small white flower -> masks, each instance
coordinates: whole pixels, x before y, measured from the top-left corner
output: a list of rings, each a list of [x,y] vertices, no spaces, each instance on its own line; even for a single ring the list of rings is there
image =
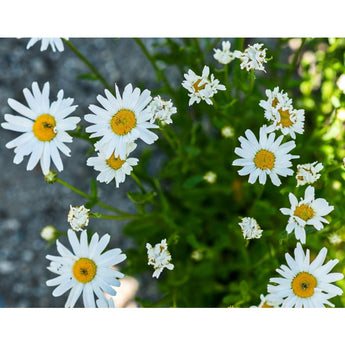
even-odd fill
[[[222,128],[221,133],[224,138],[232,138],[234,135],[234,130],[233,128],[229,126],[226,126]]]
[[[123,160],[126,159],[126,149],[127,143],[133,142],[139,138],[148,144],[152,144],[159,137],[148,129],[158,128],[158,126],[149,122],[151,115],[145,108],[151,101],[150,91],[146,89],[141,93],[139,88],[133,89],[132,85],[128,84],[125,88],[122,97],[116,84],[115,83],[116,97],[107,90],[105,90],[106,99],[102,95],[97,95],[97,99],[104,108],[94,105],[90,105],[89,108],[94,114],[89,114],[85,115],[85,120],[94,124],[85,128],[86,132],[91,133],[90,138],[102,137],[95,145],[96,150],[103,150],[106,158],[108,158],[115,152],[115,156]]]
[[[60,52],[64,51],[64,49],[63,42],[61,38],[31,38],[28,43],[26,47],[26,49],[28,49],[32,47],[33,45],[39,41],[41,41],[41,44],[40,51],[44,51],[48,48],[49,44],[54,53],[57,49]],[[68,40],[68,38],[64,38],[67,40]]]
[[[63,99],[63,90],[60,90],[57,95],[57,100],[50,104],[49,95],[50,86],[48,81],[45,83],[41,92],[36,81],[32,83],[32,94],[26,87],[23,92],[29,108],[13,99],[8,99],[8,105],[13,109],[24,116],[17,116],[9,114],[4,115],[5,122],[0,125],[6,129],[22,133],[21,135],[6,144],[7,149],[14,148],[15,155],[13,163],[17,164],[21,163],[26,155],[30,155],[27,166],[27,170],[31,170],[40,162],[43,175],[47,175],[50,170],[50,162],[53,161],[58,171],[63,171],[63,164],[59,154],[59,150],[63,152],[66,156],[70,156],[70,150],[63,142],[72,142],[72,137],[66,132],[75,129],[80,117],[66,117],[76,109],[77,105],[71,106],[74,100],[71,98]]]
[[[301,243],[306,243],[306,238],[305,225],[311,225],[318,231],[324,228],[322,223],[328,223],[328,221],[322,217],[329,214],[334,208],[334,206],[329,206],[328,202],[324,198],[319,198],[315,199],[315,192],[313,186],[308,186],[305,191],[305,197],[298,202],[298,200],[293,193],[289,193],[289,199],[291,204],[291,208],[281,208],[280,211],[285,215],[290,215],[286,229],[287,232],[290,233],[294,231],[296,239],[301,241]]]
[[[271,278],[269,281],[278,285],[268,285],[267,289],[269,293],[283,299],[282,307],[313,308],[321,308],[327,305],[334,307],[334,305],[327,300],[343,293],[342,289],[332,284],[332,283],[344,278],[344,275],[340,273],[329,273],[338,262],[337,259],[331,260],[323,265],[327,252],[327,248],[322,248],[315,259],[310,264],[310,253],[308,248],[305,255],[300,243],[298,243],[294,251],[295,256],[293,259],[287,252],[285,255],[288,266],[282,265],[276,271],[283,277],[275,278]]]
[[[89,222],[89,209],[85,208],[85,206],[83,205],[79,207],[72,207],[70,204],[70,210],[68,214],[67,219],[71,226],[72,230],[77,231],[83,230],[83,228],[87,226]]]
[[[207,182],[211,184],[215,183],[217,178],[217,174],[216,174],[212,171],[210,171],[206,173],[203,177],[203,179]]]
[[[228,41],[223,41],[222,44],[222,50],[218,49],[214,49],[214,53],[215,52],[213,56],[219,63],[224,64],[224,65],[230,63],[233,59],[234,61],[235,57],[234,53],[230,51],[231,43]]]
[[[262,293],[260,296],[260,298],[261,302],[260,302],[259,306],[251,306],[251,308],[279,308],[283,301],[283,299],[278,296],[274,294],[267,294],[265,297]]]
[[[342,241],[342,240],[341,236],[337,233],[332,233],[332,234],[328,236],[328,239],[331,244],[336,245],[340,244]]]
[[[238,57],[241,61],[241,66],[240,64],[241,69],[245,69],[244,68],[248,71],[253,70],[260,70],[265,71],[263,64],[267,62],[266,57],[266,49],[268,48],[262,49],[260,48],[264,45],[262,44],[256,43],[253,45],[248,45],[248,49],[247,47],[244,52],[239,54],[238,50],[235,53],[236,57]]]
[[[48,225],[44,227],[41,232],[41,237],[45,240],[49,242],[55,240],[57,235],[57,231],[55,227],[51,225]]]
[[[152,123],[156,120],[162,121],[161,122],[163,126],[164,125],[172,123],[171,116],[172,115],[176,113],[177,111],[176,107],[174,107],[172,102],[170,101],[172,100],[167,101],[163,100],[160,96],[156,96],[151,102],[148,106],[147,109],[151,114],[151,118],[150,122]]]
[[[266,92],[267,100],[260,100],[259,105],[261,107],[265,110],[264,115],[267,119],[268,120],[273,120],[276,116],[275,114],[278,109],[284,108],[288,108],[293,105],[292,104],[292,99],[289,98],[287,94],[283,92],[283,90],[279,91],[279,87],[276,87],[272,90],[266,89],[265,94]]]
[[[255,219],[250,217],[244,217],[239,224],[242,230],[243,235],[244,239],[256,239],[261,237],[262,235],[263,229],[262,231],[259,225]]]
[[[316,161],[317,162],[310,163],[306,163],[301,165],[297,165],[297,170],[296,174],[297,186],[302,186],[306,184],[311,184],[318,180],[321,175],[317,173],[320,172],[323,168],[323,164]]]
[[[233,161],[232,165],[244,167],[237,173],[242,176],[249,175],[248,183],[254,184],[259,177],[259,184],[265,184],[267,176],[268,175],[274,185],[278,186],[282,183],[277,175],[286,176],[293,175],[293,170],[288,168],[292,166],[291,159],[299,158],[299,156],[288,154],[295,146],[295,142],[291,141],[281,144],[283,137],[281,134],[275,141],[275,133],[267,134],[267,129],[265,125],[260,128],[259,142],[251,130],[246,130],[245,134],[247,138],[239,137],[241,148],[236,147],[234,152],[242,158]]]
[[[136,158],[128,158],[128,155],[138,146],[134,143],[127,143],[125,159],[120,159],[119,157],[115,157],[114,153],[107,159],[104,150],[99,151],[97,157],[92,157],[88,158],[87,163],[88,166],[93,166],[95,170],[100,172],[97,177],[97,181],[108,183],[115,179],[116,187],[117,189],[120,183],[122,183],[125,181],[126,175],[130,175],[132,170],[133,170],[133,166],[137,165],[139,160]]]
[[[193,71],[189,69],[188,73],[184,75],[185,79],[182,83],[182,86],[190,92],[188,95],[190,98],[189,105],[191,105],[195,102],[198,103],[203,99],[207,104],[212,105],[213,103],[211,99],[219,90],[224,90],[226,89],[224,85],[220,84],[218,79],[215,79],[213,73],[209,76],[210,70],[208,66],[204,66],[203,71],[201,76],[196,75]]]
[[[81,294],[83,294],[83,302],[85,307],[96,307],[94,293],[102,302],[97,303],[103,305],[107,303],[104,292],[114,297],[116,292],[112,287],[119,287],[120,283],[119,278],[123,278],[125,275],[110,267],[124,261],[126,257],[119,248],[113,249],[103,252],[110,240],[110,236],[106,234],[99,239],[99,235],[94,233],[89,244],[86,230],[82,231],[79,242],[75,232],[69,228],[68,233],[68,238],[74,252],[70,251],[57,240],[56,243],[58,252],[62,256],[57,256],[47,255],[46,258],[51,261],[50,266],[46,268],[59,276],[45,282],[49,286],[57,286],[52,293],[54,297],[60,296],[70,289],[71,290],[67,299],[65,306],[72,308]]]
[[[342,74],[337,81],[337,83],[336,83],[339,89],[344,93],[345,93],[345,74]]]
[[[148,265],[153,265],[155,270],[152,276],[152,277],[156,277],[158,279],[160,274],[163,270],[165,268],[172,270],[174,267],[174,265],[170,263],[171,259],[171,256],[168,250],[167,246],[166,239],[163,239],[160,243],[156,244],[153,248],[148,242],[146,245],[148,257]]]

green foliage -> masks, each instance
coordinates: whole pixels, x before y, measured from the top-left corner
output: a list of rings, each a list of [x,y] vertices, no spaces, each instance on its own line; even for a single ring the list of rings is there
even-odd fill
[[[337,272],[344,271],[345,214],[344,209],[344,170],[341,162],[345,155],[344,138],[344,119],[337,115],[341,109],[345,110],[345,96],[335,83],[344,72],[345,39],[266,39],[268,61],[265,65],[266,73],[241,70],[238,58],[225,66],[213,59],[213,48],[220,47],[221,39],[168,38],[156,42],[150,51],[140,40],[136,39],[155,69],[159,88],[151,93],[171,100],[178,111],[172,118],[174,123],[160,128],[160,140],[144,150],[135,171],[136,176],[148,187],[139,186],[139,190],[128,192],[128,197],[137,207],[140,217],[129,222],[123,229],[125,235],[135,240],[136,246],[127,251],[126,273],[132,275],[148,271],[152,274],[152,266],[147,265],[146,243],[156,244],[166,237],[174,266],[172,271],[164,270],[157,282],[163,297],[155,306],[202,307],[247,307],[260,304],[260,294],[266,294],[269,278],[279,275],[274,270],[285,263],[285,252],[292,254],[297,242],[294,235],[288,235],[285,229],[289,218],[280,212],[281,207],[290,207],[288,193],[293,193],[299,198],[303,196],[305,187],[296,187],[296,176],[282,178],[282,184],[279,188],[267,181],[264,188],[257,183],[249,185],[248,176],[240,177],[232,163],[237,157],[234,151],[239,144],[238,139],[248,128],[257,134],[261,126],[267,122],[259,102],[266,99],[265,90],[278,86],[292,97],[294,108],[305,109],[305,134],[297,134],[296,147],[292,153],[301,156],[293,165],[318,161],[324,164],[320,179],[315,184],[316,195],[326,199],[335,209],[327,218],[329,222],[322,231],[307,230],[307,244],[313,258],[324,245],[328,250],[327,260],[337,258],[341,261],[336,267]],[[189,68],[200,75],[205,64],[219,81],[226,86],[226,91],[219,91],[214,97],[212,106],[203,101],[188,107],[188,91],[180,86]],[[264,230],[261,239],[245,240],[238,224],[242,217],[254,217]],[[232,40],[232,49],[244,50],[250,41],[239,38]],[[220,134],[223,126],[231,126],[235,132],[233,138],[225,138]],[[203,177],[210,170],[218,176],[215,183],[207,183]],[[337,233],[343,241],[338,244],[331,244],[328,237]],[[93,181],[91,205],[97,201],[97,189]],[[345,296],[331,300],[338,306],[344,306]],[[152,171],[151,167],[159,155],[163,162]],[[165,71],[174,67],[174,79]],[[143,305],[151,306],[151,301],[141,301]],[[94,78],[93,74],[78,77]],[[338,284],[344,289],[344,281]]]

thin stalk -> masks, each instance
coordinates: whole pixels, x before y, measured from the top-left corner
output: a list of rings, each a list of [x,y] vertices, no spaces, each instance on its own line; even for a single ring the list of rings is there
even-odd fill
[[[301,52],[304,45],[306,41],[306,38],[302,38],[301,44],[297,51],[296,52],[294,56],[293,60],[291,64],[291,67],[286,75],[285,74],[284,81],[285,81],[289,80],[291,77],[296,68]]]
[[[134,40],[138,45],[141,49],[144,54],[151,64],[156,71],[159,76],[161,77],[165,84],[168,89],[169,92],[173,94],[174,92],[169,82],[161,69],[157,65],[155,60],[151,55],[144,44],[143,43],[140,38],[133,38]]]
[[[140,189],[143,193],[146,193],[146,191],[142,183],[138,177],[132,172],[131,171],[131,176]]]
[[[64,43],[79,57],[90,70],[94,73],[97,78],[105,87],[107,89],[112,93],[115,94],[114,90],[108,83],[105,79],[88,59],[72,44],[69,40],[63,39]]]
[[[138,215],[119,215],[121,216],[112,215],[98,214],[100,213],[94,214],[92,214],[91,212],[90,217],[97,218],[106,219],[115,220],[119,220],[134,219],[138,218]]]
[[[77,188],[62,180],[58,178],[57,181],[57,182],[70,189],[76,193],[80,195],[89,200],[94,200],[94,198]],[[128,213],[115,208],[102,202],[98,200],[97,200],[96,204],[103,208],[113,212],[116,213],[120,214],[124,216],[132,216],[132,215]]]

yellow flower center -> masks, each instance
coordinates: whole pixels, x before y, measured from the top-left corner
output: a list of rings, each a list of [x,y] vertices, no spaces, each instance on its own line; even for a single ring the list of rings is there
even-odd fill
[[[278,125],[282,125],[282,127],[289,127],[294,124],[293,123],[290,118],[290,114],[289,110],[284,110],[279,109],[278,111],[280,115],[280,123],[279,121]]]
[[[306,298],[311,297],[314,293],[314,289],[317,285],[317,282],[316,278],[312,275],[306,272],[300,272],[302,273],[297,274],[295,278],[293,280],[291,284],[292,289],[295,295],[301,298]]]
[[[265,303],[260,307],[263,308],[273,308],[273,306],[267,304],[267,302],[263,302]]]
[[[314,217],[314,211],[312,208],[305,204],[303,204],[301,205],[296,207],[295,212],[294,210],[294,215],[306,221]]]
[[[278,100],[276,96],[272,102],[272,107],[276,108],[275,107],[277,106],[278,102]]]
[[[273,153],[269,151],[262,149],[261,150],[257,152],[254,158],[254,162],[256,167],[264,170],[265,169],[273,169],[275,160],[275,157]]]
[[[134,112],[130,110],[126,109],[121,109],[113,116],[110,122],[111,127],[114,132],[118,135],[124,135],[130,132],[136,125],[136,118]]]
[[[57,134],[55,130],[56,122],[54,117],[48,114],[43,114],[39,116],[38,116],[33,124],[33,132],[36,138],[41,141],[51,141],[56,135]]]
[[[115,158],[114,153],[106,160],[106,161],[109,166],[113,169],[115,170],[120,169],[125,162],[125,160],[121,160],[120,158]]]
[[[205,88],[206,84],[205,82],[203,85],[199,86],[199,85],[202,80],[203,79],[198,79],[193,85],[193,87],[195,91],[195,92],[199,92],[201,90]]]
[[[73,275],[77,281],[78,281],[84,284],[88,283],[93,280],[95,276],[97,271],[97,267],[94,261],[90,259],[86,258],[81,258],[75,262],[72,269]]]

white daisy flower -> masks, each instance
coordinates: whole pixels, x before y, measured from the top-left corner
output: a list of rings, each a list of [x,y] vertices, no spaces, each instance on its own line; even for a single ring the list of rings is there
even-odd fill
[[[321,308],[327,305],[334,307],[334,305],[327,300],[343,293],[342,289],[332,284],[332,283],[344,278],[344,275],[340,273],[329,273],[338,262],[337,259],[331,260],[323,265],[327,252],[327,248],[322,248],[315,259],[310,264],[310,253],[308,248],[305,255],[300,243],[298,243],[294,251],[295,258],[292,258],[287,252],[285,255],[288,266],[282,265],[276,271],[283,277],[275,278],[271,278],[269,281],[278,285],[267,285],[268,292],[277,296],[283,299],[282,307],[289,308],[293,307],[302,308]]]
[[[328,202],[324,198],[319,198],[315,199],[315,192],[313,186],[308,186],[305,191],[305,197],[298,202],[298,200],[293,193],[289,193],[289,199],[291,204],[291,208],[281,208],[280,211],[285,215],[290,215],[286,229],[287,232],[290,233],[294,231],[296,239],[301,241],[301,243],[306,243],[306,238],[305,225],[311,225],[318,231],[324,228],[322,223],[328,223],[328,221],[322,217],[329,214],[334,208],[334,206],[329,206]]]
[[[217,178],[217,174],[212,171],[210,171],[206,173],[203,177],[203,178],[207,183],[212,184],[216,182]]]
[[[226,90],[225,86],[219,83],[219,80],[215,79],[213,73],[209,76],[210,70],[208,66],[204,66],[201,76],[196,75],[193,71],[189,69],[188,73],[184,75],[185,79],[182,83],[182,86],[190,92],[188,95],[190,97],[189,104],[191,106],[194,102],[198,103],[203,99],[207,104],[212,105],[213,103],[211,99],[219,90]]]
[[[70,204],[70,210],[67,217],[67,220],[70,224],[72,230],[77,231],[83,230],[83,228],[87,226],[89,222],[89,213],[90,209],[85,208],[85,206],[83,205],[79,207],[72,207]]]
[[[49,174],[51,158],[59,172],[63,170],[63,164],[60,157],[59,150],[67,156],[70,156],[70,150],[63,142],[72,142],[72,137],[66,132],[75,129],[80,117],[66,117],[76,109],[77,105],[71,106],[74,100],[70,98],[63,99],[63,90],[60,90],[57,95],[57,100],[50,104],[49,95],[50,86],[48,81],[45,83],[41,92],[36,81],[32,83],[32,94],[26,87],[23,92],[29,108],[13,99],[8,99],[8,103],[12,109],[25,116],[18,116],[5,114],[4,118],[7,122],[2,123],[1,126],[6,129],[22,133],[19,137],[7,143],[6,147],[10,149],[14,148],[15,155],[13,163],[18,164],[23,161],[24,156],[30,155],[27,166],[27,170],[31,170],[36,166],[39,161],[44,175]]]
[[[60,52],[64,51],[64,49],[63,42],[61,38],[31,38],[28,43],[26,47],[26,49],[29,49],[30,48],[39,41],[41,41],[41,44],[40,51],[44,51],[48,48],[49,44],[54,53],[57,49]],[[64,38],[67,40],[68,40],[68,38]]]
[[[95,145],[97,150],[103,150],[107,159],[115,152],[115,156],[123,160],[126,159],[126,144],[134,141],[139,138],[143,140],[146,144],[151,144],[158,139],[157,135],[147,129],[158,128],[158,126],[149,122],[151,115],[145,108],[151,101],[150,91],[146,89],[141,93],[138,87],[133,90],[132,84],[128,84],[125,88],[122,97],[116,84],[115,83],[116,97],[107,90],[105,90],[106,99],[102,95],[97,95],[97,99],[104,108],[99,107],[95,105],[90,105],[89,108],[94,114],[89,114],[85,115],[85,120],[93,124],[85,129],[87,133],[92,133],[90,137],[102,137]]]
[[[305,117],[303,109],[296,110],[290,106],[288,107],[282,107],[273,111],[272,116],[273,124],[267,127],[267,131],[270,132],[280,129],[283,135],[290,135],[293,139],[297,139],[295,133],[303,134],[304,130],[304,125]]]
[[[318,174],[323,168],[323,164],[316,161],[315,162],[302,164],[297,165],[297,170],[296,174],[297,186],[302,186],[306,184],[311,184],[318,180],[320,176],[322,175]]]
[[[98,299],[96,300],[96,304],[98,308],[115,308],[114,300],[111,298],[107,299]]]
[[[230,51],[231,45],[232,44],[228,41],[223,41],[222,44],[222,50],[218,49],[214,49],[214,53],[215,52],[213,56],[219,63],[224,64],[224,65],[229,63],[236,58],[233,52]]]
[[[133,170],[133,166],[137,165],[139,160],[136,158],[128,158],[128,155],[138,146],[134,143],[127,143],[126,154],[125,160],[118,157],[115,158],[114,153],[107,159],[104,150],[102,150],[99,152],[97,157],[92,157],[88,158],[87,163],[88,166],[93,166],[95,170],[101,172],[97,177],[97,181],[108,183],[114,179],[116,184],[116,188],[118,188],[120,183],[122,183],[125,181],[126,175],[130,175],[132,170]]]
[[[172,115],[176,113],[177,111],[176,107],[174,107],[172,102],[170,101],[172,100],[167,101],[163,100],[160,96],[156,96],[151,102],[148,106],[147,109],[151,114],[151,118],[150,122],[152,123],[156,120],[158,120],[164,125],[172,123],[171,116]]]
[[[152,277],[156,277],[158,279],[160,274],[163,270],[165,268],[172,270],[174,267],[174,265],[170,263],[171,259],[171,256],[169,251],[168,250],[167,246],[166,239],[163,239],[160,243],[156,244],[153,248],[148,242],[146,245],[148,257],[148,265],[153,265],[155,270]]]
[[[250,217],[244,217],[239,224],[242,230],[243,235],[244,239],[256,239],[261,237],[262,235],[263,229],[262,231],[259,225],[255,219]]]
[[[244,68],[248,71],[253,70],[260,70],[265,71],[263,64],[267,62],[266,57],[266,49],[268,48],[261,49],[263,45],[263,44],[256,43],[253,45],[248,45],[248,49],[247,47],[244,52],[240,53],[242,52],[237,51],[235,52],[235,56],[239,58],[241,61],[241,66],[240,64],[241,69],[245,69]]]
[[[262,294],[261,293],[260,298],[261,302],[260,302],[259,306],[251,306],[251,308],[279,308],[283,301],[283,299],[278,296],[274,294],[267,294],[266,296]]]
[[[283,90],[279,91],[279,87],[276,87],[272,90],[266,89],[265,94],[266,92],[267,100],[260,100],[259,105],[261,107],[265,110],[264,115],[267,119],[268,120],[273,120],[276,116],[275,114],[278,109],[292,106],[292,99],[289,98],[287,94],[283,92]]]
[[[265,184],[267,176],[268,175],[274,185],[278,186],[282,183],[277,175],[286,176],[293,175],[293,170],[288,168],[293,164],[289,161],[292,159],[299,158],[299,156],[288,154],[295,146],[295,142],[291,141],[281,144],[283,137],[281,134],[275,141],[275,133],[267,134],[267,129],[265,125],[260,128],[259,142],[251,130],[246,130],[245,134],[247,138],[242,137],[238,138],[241,143],[241,148],[237,147],[234,152],[242,158],[234,160],[232,165],[239,166],[243,166],[243,168],[237,172],[242,176],[249,174],[249,183],[254,184],[259,177],[259,184]]]
[[[94,293],[100,300],[107,302],[104,292],[112,296],[117,293],[112,287],[119,287],[120,283],[118,279],[125,276],[121,273],[110,267],[124,261],[126,257],[119,248],[113,249],[103,252],[110,240],[110,236],[106,234],[99,239],[99,235],[94,233],[89,244],[88,243],[86,230],[81,231],[80,243],[75,233],[71,228],[68,232],[68,238],[73,250],[73,253],[65,247],[57,240],[56,243],[58,252],[62,256],[57,256],[47,255],[46,258],[51,261],[49,268],[47,269],[59,276],[45,282],[49,286],[57,286],[52,293],[54,297],[58,297],[71,289],[65,305],[65,307],[73,307],[81,294],[83,294],[83,302],[85,307],[95,307]]]

